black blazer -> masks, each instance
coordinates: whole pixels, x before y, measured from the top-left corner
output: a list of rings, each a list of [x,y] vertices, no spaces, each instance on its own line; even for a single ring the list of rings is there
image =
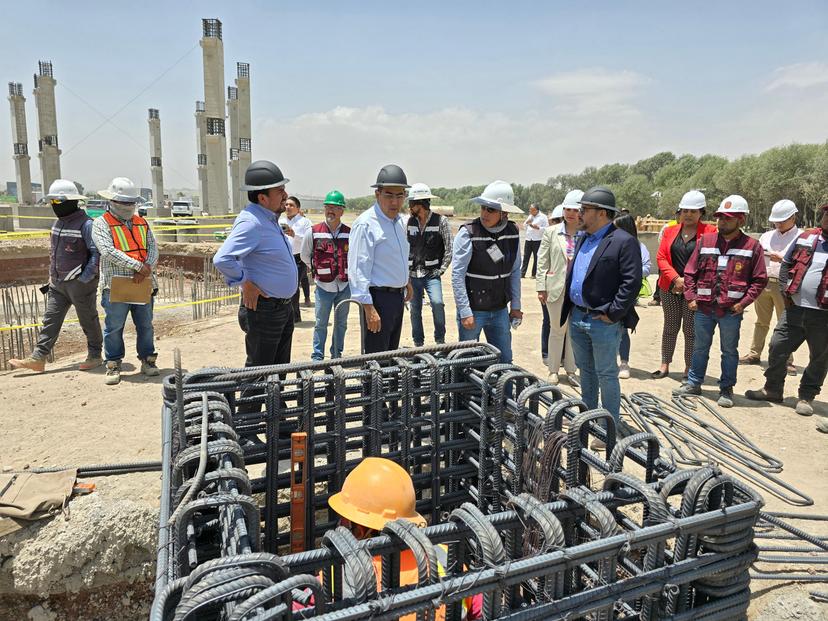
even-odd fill
[[[640,246],[638,240],[624,231],[612,226],[599,243],[591,259],[583,285],[583,298],[588,308],[606,314],[613,322],[624,321],[625,327],[634,328],[638,320],[634,307],[642,282],[642,266]],[[561,325],[565,323],[573,304],[570,298],[570,292],[575,258],[572,258],[567,275],[564,304],[562,308]],[[579,253],[585,237],[581,237],[576,244],[575,257]]]

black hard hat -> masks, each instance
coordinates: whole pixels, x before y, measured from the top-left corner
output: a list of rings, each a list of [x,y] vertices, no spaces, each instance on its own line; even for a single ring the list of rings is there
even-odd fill
[[[585,192],[579,203],[582,205],[587,205],[594,206],[615,212],[619,211],[616,205],[616,201],[615,196],[611,190],[603,186],[594,186]]]
[[[407,178],[403,170],[398,165],[390,164],[382,167],[377,176],[377,182],[370,187],[378,188],[386,186],[397,186],[405,188],[409,188],[410,186],[407,182]]]
[[[290,181],[284,177],[280,169],[272,162],[265,160],[259,160],[250,164],[245,173],[244,184],[240,190],[249,191],[265,190],[270,188],[281,187]]]

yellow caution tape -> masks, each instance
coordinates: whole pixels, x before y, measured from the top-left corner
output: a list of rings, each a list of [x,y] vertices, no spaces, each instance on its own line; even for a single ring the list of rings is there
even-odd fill
[[[49,229],[41,231],[21,231],[0,233],[0,240],[26,239],[44,237],[48,237],[50,233]]]
[[[190,306],[194,306],[201,305],[213,302],[222,301],[239,297],[240,294],[231,294],[231,295],[212,298],[204,300],[200,300],[192,302],[185,302],[155,306],[153,310],[164,310]],[[0,327],[0,332],[21,330],[22,329],[41,327],[43,324],[39,322],[30,324],[6,326]],[[63,323],[78,323],[78,319],[69,319]]]

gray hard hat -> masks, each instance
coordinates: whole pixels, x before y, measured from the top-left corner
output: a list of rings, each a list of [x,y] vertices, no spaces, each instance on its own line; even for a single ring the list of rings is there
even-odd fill
[[[407,177],[401,167],[393,164],[390,164],[382,167],[377,176],[376,183],[370,187],[379,188],[386,186],[394,186],[406,188],[410,187],[407,181]]]
[[[240,189],[244,191],[251,191],[266,190],[272,188],[283,186],[289,182],[284,176],[278,166],[271,162],[266,160],[259,160],[250,164],[245,173],[244,185]]]

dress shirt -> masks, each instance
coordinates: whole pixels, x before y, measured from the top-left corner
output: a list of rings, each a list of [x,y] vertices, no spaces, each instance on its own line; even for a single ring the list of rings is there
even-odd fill
[[[778,279],[781,265],[781,261],[771,261],[767,253],[774,252],[780,253],[784,256],[789,246],[794,242],[801,232],[797,226],[794,226],[783,234],[775,229],[763,233],[759,239],[759,241],[765,253],[765,261],[767,274],[769,278]]]
[[[586,235],[574,260],[572,277],[570,291],[570,300],[577,306],[586,307],[583,297],[583,286],[591,260],[600,242],[613,225],[611,222],[606,225],[594,233]]]
[[[461,319],[474,315],[469,302],[465,279],[467,270],[472,256],[473,246],[466,227],[462,227],[454,238],[453,247],[453,264],[451,278],[457,312]],[[520,245],[518,245],[510,277],[511,300],[510,305],[511,310],[521,310],[521,260]]]
[[[313,231],[304,236],[300,255],[302,260],[308,267],[312,267],[313,243]],[[314,278],[316,286],[327,292],[333,293],[337,293],[348,287],[348,281],[343,281],[338,277],[330,282],[321,282],[318,278]],[[338,238],[342,228],[341,222],[331,233],[334,240]]]
[[[568,265],[574,257],[575,249],[578,237],[584,233],[579,230],[575,232],[575,234],[570,235],[567,231],[565,221],[559,224],[558,235],[565,237],[565,251]]]
[[[372,207],[361,214],[353,224],[350,235],[348,277],[351,293],[351,298],[362,304],[374,304],[368,287],[374,286],[403,288],[407,285],[409,278],[408,264],[409,246],[405,222],[399,214],[392,220],[385,215],[376,202]]]
[[[292,254],[296,255],[300,254],[303,241],[306,236],[311,233],[312,223],[308,218],[297,213],[293,218],[288,218],[284,213],[279,220],[280,225],[283,223],[288,225],[295,235],[291,239]]]
[[[529,215],[525,222],[525,239],[528,241],[538,241],[542,240],[544,230],[548,225],[548,217],[540,212],[536,216]],[[532,223],[540,228],[535,229],[530,226]]]
[[[111,280],[113,276],[122,276],[133,277],[142,267],[141,261],[133,258],[115,247],[110,226],[102,215],[94,219],[92,227],[92,237],[100,255],[100,271],[99,290],[106,290],[111,288]],[[153,289],[157,289],[158,285],[155,270],[159,257],[158,247],[150,227],[147,226],[147,259],[145,263],[152,268],[151,276]],[[118,217],[114,212],[109,212],[117,219],[123,223],[128,229],[132,229],[132,219],[124,220]]]
[[[249,281],[258,286],[266,297],[279,298],[291,298],[298,288],[298,270],[288,238],[282,230],[274,213],[257,204],[250,203],[236,218],[230,233],[214,257],[213,262],[215,266],[224,276],[228,285],[233,286]]]

